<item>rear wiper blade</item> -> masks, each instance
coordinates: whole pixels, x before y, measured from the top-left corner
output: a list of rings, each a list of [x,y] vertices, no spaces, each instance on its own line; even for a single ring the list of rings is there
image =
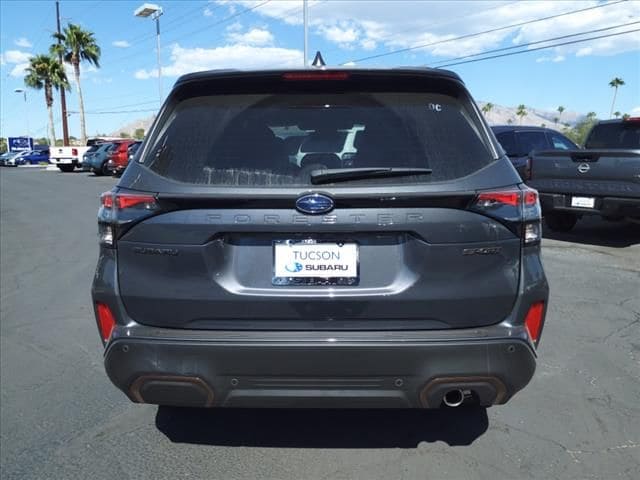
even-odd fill
[[[390,168],[350,168],[328,169],[313,170],[310,174],[311,183],[316,185],[319,184],[339,182],[362,179],[395,177],[419,175],[428,175],[432,173],[432,169],[424,168]]]

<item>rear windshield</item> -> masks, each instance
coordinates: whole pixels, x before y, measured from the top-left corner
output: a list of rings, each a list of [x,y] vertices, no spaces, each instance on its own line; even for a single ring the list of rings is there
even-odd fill
[[[441,94],[427,93],[289,93],[245,95],[221,95],[194,97],[181,101],[161,119],[140,161],[153,171],[168,178],[182,182],[220,186],[277,186],[310,185],[310,172],[319,169],[385,167],[431,168],[433,175],[355,180],[347,183],[417,183],[445,181],[469,175],[494,161],[486,136],[482,132],[478,117],[468,101]]]
[[[640,122],[636,121],[624,121],[617,123],[605,123],[594,126],[587,139],[585,146],[588,149],[640,149]]]

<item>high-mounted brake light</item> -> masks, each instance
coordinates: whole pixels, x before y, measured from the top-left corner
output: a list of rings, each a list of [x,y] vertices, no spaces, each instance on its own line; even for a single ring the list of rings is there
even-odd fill
[[[318,81],[341,80],[348,80],[351,75],[347,72],[310,71],[312,72],[288,72],[283,74],[282,79],[290,81]]]
[[[529,310],[525,318],[525,326],[532,341],[537,345],[539,341],[543,322],[544,302],[537,302],[532,305]]]
[[[97,302],[95,306],[96,308],[96,312],[98,327],[101,337],[104,342],[108,342],[115,328],[116,324],[114,316],[112,312],[108,306],[103,303]]]

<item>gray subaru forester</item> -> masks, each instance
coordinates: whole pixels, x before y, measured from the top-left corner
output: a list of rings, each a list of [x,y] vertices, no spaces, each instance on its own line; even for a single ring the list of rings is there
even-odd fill
[[[429,69],[313,70],[215,71],[190,74],[179,78],[141,147],[114,189],[102,195],[98,217],[100,250],[92,294],[98,328],[105,347],[105,367],[110,380],[134,402],[197,407],[393,407],[432,408],[505,403],[531,380],[547,307],[548,287],[540,257],[540,209],[537,192],[525,186],[492,134],[460,78],[450,71]]]

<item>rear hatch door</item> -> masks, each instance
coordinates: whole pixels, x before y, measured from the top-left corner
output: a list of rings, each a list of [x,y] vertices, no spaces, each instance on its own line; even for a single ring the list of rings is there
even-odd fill
[[[120,194],[152,193],[156,200],[143,215],[121,230],[117,244],[120,293],[129,315],[139,323],[167,327],[213,329],[441,329],[481,326],[499,322],[512,311],[519,287],[521,238],[517,230],[498,215],[473,209],[477,191],[515,188],[520,179],[507,158],[497,159],[495,147],[464,87],[454,79],[399,75],[394,79],[364,73],[333,79],[292,81],[272,73],[261,79],[239,76],[198,82],[175,90],[138,157],[120,181]],[[357,127],[362,128],[347,167],[333,151],[314,152],[310,158],[291,159],[283,147],[288,132],[328,135]],[[314,174],[349,168],[376,169],[398,168],[432,170],[432,174],[386,175],[314,183]]]

